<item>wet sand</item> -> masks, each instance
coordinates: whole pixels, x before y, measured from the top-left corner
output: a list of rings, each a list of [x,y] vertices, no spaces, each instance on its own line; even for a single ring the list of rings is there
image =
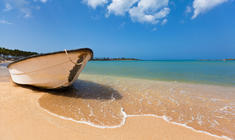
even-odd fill
[[[47,94],[47,93],[31,90],[33,89],[23,88],[8,82],[1,82],[0,85],[1,90],[0,105],[1,106],[0,111],[0,132],[1,140],[19,140],[56,139],[60,140],[69,139],[109,139],[134,139],[138,140],[147,139],[211,139],[217,139],[217,138],[201,133],[195,132],[190,129],[180,126],[169,123],[161,119],[153,117],[131,117],[127,118],[126,123],[122,127],[105,129],[97,128],[84,124],[75,123],[74,121],[64,120],[49,114],[40,107],[38,103],[38,99],[43,95]]]
[[[215,135],[234,137],[235,128],[233,124],[235,123],[234,116],[234,100],[235,87],[228,87],[209,85],[192,84],[173,82],[156,81],[139,79],[133,79],[121,77],[82,74],[79,80],[75,82],[73,88],[64,92],[50,92],[50,94],[43,95],[39,100],[40,106],[50,112],[66,119],[70,118],[75,122],[88,124],[92,126],[104,128],[114,128],[122,126],[125,120],[129,116],[137,116],[148,115],[162,118],[168,121],[180,124],[201,131],[208,132]]]
[[[1,140],[5,140],[52,139],[72,139],[135,139],[139,140],[146,139],[197,139],[222,139],[220,138],[176,124],[170,123],[162,118],[158,118],[154,116],[140,116],[144,114],[157,114],[156,110],[150,105],[148,101],[154,101],[138,97],[139,96],[145,96],[146,93],[140,94],[135,91],[136,94],[126,94],[132,92],[133,88],[127,89],[124,90],[121,85],[127,85],[122,83],[123,81],[130,82],[125,79],[113,78],[103,76],[85,75],[80,76],[81,80],[76,82],[73,88],[63,91],[50,91],[40,90],[35,88],[18,86],[9,80],[9,76],[6,72],[0,79],[0,130]],[[136,85],[136,89],[142,89],[142,87],[136,83],[132,83]],[[132,98],[135,97],[142,102],[137,102]],[[120,83],[114,86],[112,82]],[[104,128],[108,126],[113,127],[114,128]],[[163,90],[164,85],[160,84]],[[170,102],[166,100],[166,104]],[[105,83],[103,78],[106,78]],[[123,91],[130,91],[126,93]],[[142,85],[146,87],[148,85]],[[145,97],[151,97],[150,95]],[[166,107],[171,107],[166,105]]]

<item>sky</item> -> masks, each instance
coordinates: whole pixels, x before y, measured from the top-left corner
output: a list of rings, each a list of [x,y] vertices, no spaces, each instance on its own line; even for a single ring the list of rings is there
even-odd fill
[[[95,57],[123,57],[145,59],[151,60],[154,59],[210,59],[235,58],[235,0],[0,0],[0,46],[6,48],[40,52],[41,53],[81,48],[91,48],[94,52]]]

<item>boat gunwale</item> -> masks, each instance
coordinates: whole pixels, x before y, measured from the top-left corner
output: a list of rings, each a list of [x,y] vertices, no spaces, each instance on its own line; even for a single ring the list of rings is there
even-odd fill
[[[7,67],[8,68],[13,64],[23,61],[28,59],[44,56],[51,55],[55,54],[64,53],[64,51],[58,51],[56,52],[46,53],[42,54],[34,55],[22,58],[13,62],[9,63]],[[67,50],[68,54],[70,52],[85,51],[89,51],[91,53],[91,57],[90,61],[93,57],[93,53],[92,49],[88,48],[79,48],[81,49]]]

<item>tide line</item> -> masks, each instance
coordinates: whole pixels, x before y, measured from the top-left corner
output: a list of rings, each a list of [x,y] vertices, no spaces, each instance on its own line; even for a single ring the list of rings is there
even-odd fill
[[[159,116],[152,114],[148,114],[134,115],[130,115],[126,114],[126,111],[125,113],[124,108],[121,108],[121,112],[123,116],[121,123],[118,125],[113,126],[97,125],[91,122],[87,121],[79,121],[72,118],[61,116],[51,112],[43,108],[38,104],[40,103],[37,103],[40,108],[44,111],[53,116],[60,118],[60,119],[72,121],[77,123],[90,125],[90,126],[103,129],[110,128],[118,128],[122,127],[125,123],[127,118],[130,117],[139,117],[144,116],[149,117],[153,117],[162,119],[169,123],[176,125],[182,126],[192,130],[195,132],[200,133],[206,134],[217,138],[222,138],[228,140],[232,140],[232,139],[226,136],[220,136],[213,134],[210,133],[205,131],[199,130],[197,130],[192,127],[188,126],[185,124],[183,124],[175,122],[170,121],[167,116],[163,115],[165,116]]]

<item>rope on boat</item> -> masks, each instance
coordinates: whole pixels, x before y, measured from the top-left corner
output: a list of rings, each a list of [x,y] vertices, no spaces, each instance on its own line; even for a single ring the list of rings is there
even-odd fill
[[[64,50],[66,55],[71,62],[76,65],[81,65],[83,63],[81,62],[79,63],[75,62],[70,58],[68,53],[66,49]]]

